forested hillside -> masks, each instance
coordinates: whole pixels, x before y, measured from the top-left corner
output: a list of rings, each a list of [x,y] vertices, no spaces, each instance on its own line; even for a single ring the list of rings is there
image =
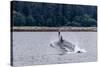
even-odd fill
[[[82,5],[74,5],[64,4],[48,3],[31,2],[18,1],[13,1],[12,4],[12,20],[13,26],[32,26],[47,27],[63,27],[67,26],[68,28],[68,26],[77,27],[96,27],[97,25],[97,8],[96,6]]]

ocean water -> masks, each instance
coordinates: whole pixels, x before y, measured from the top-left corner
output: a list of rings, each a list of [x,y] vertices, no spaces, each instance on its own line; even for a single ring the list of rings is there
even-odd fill
[[[87,51],[83,53],[73,53],[69,54],[67,53],[63,55],[59,55],[60,51],[56,50],[56,49],[51,47],[50,44],[53,42],[58,40],[58,32],[13,32],[13,42],[12,40],[13,44],[13,65],[16,66],[34,65],[49,64],[53,64],[70,63],[87,62],[92,62],[97,60],[97,32],[61,32],[61,34],[65,40],[73,44],[78,46],[83,49]]]

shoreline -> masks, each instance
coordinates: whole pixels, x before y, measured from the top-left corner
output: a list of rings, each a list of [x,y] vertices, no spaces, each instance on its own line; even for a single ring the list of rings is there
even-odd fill
[[[11,30],[11,32],[22,32],[26,31],[29,32],[55,32],[59,31],[64,32],[83,32],[81,31],[86,32],[97,32],[97,27],[12,27]]]

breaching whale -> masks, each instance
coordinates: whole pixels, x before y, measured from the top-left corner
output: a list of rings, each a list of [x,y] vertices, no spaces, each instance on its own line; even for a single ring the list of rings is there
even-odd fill
[[[63,55],[67,53],[80,53],[87,52],[83,49],[80,49],[78,45],[75,45],[70,42],[69,42],[62,38],[64,37],[59,33],[61,32],[58,32],[58,40],[51,43],[50,46],[60,51],[61,53],[58,55]]]

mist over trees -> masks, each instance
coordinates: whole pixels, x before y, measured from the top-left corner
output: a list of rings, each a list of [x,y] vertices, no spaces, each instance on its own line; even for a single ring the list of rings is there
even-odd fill
[[[65,26],[70,27],[68,26],[75,27],[96,27],[97,25],[97,8],[96,6],[82,5],[74,5],[64,4],[48,3],[31,2],[17,1],[12,1],[12,16],[13,26],[32,26],[47,27],[63,27]]]

